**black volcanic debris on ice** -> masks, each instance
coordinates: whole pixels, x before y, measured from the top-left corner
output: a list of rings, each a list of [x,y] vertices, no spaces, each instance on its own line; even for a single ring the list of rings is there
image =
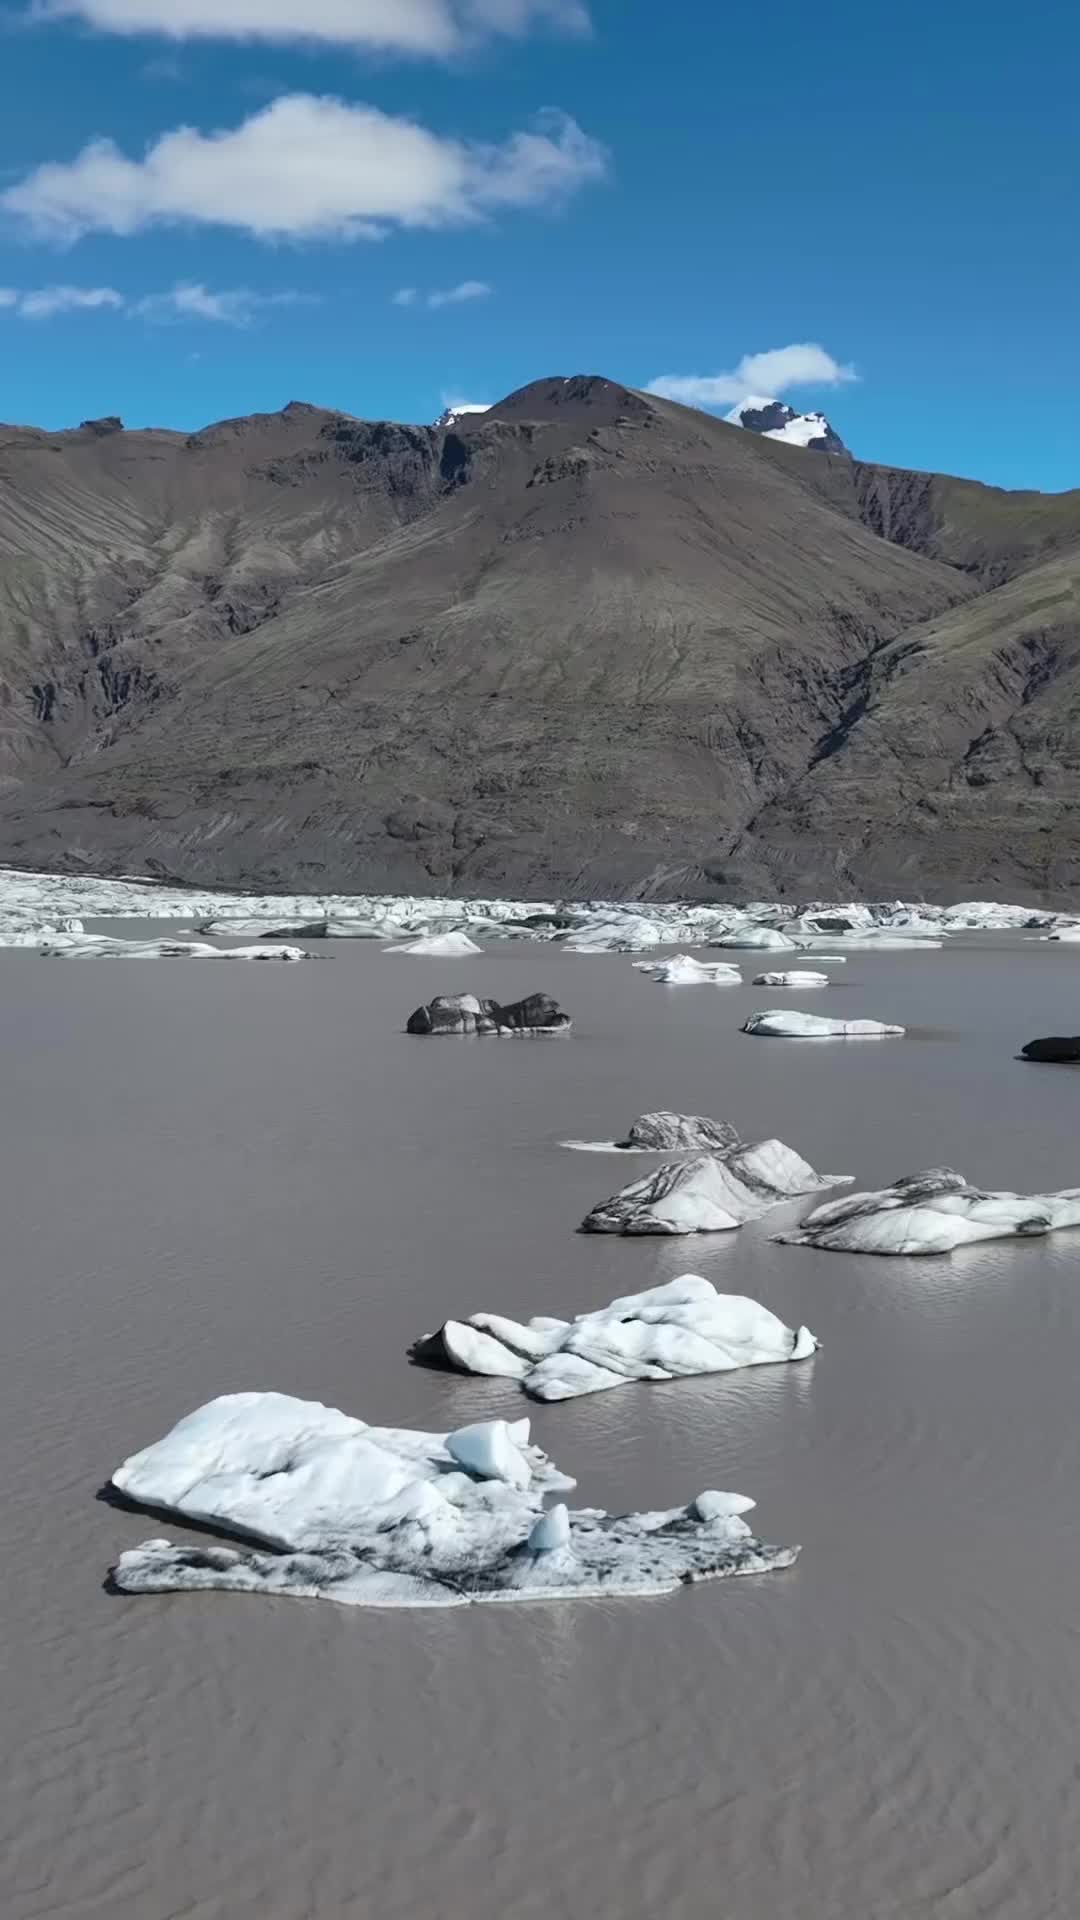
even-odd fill
[[[1080,495],[1015,494],[789,445],[597,377],[541,379],[483,413],[433,428],[360,420],[302,404],[184,434],[96,419],[69,433],[0,428],[0,861],[240,887],[599,896],[1012,894],[1055,900],[1080,881]]]

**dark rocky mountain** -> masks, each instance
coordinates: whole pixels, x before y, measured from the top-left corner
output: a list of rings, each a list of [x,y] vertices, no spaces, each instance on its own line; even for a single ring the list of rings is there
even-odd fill
[[[544,380],[438,429],[362,420],[300,404],[186,435],[98,421],[66,433],[0,428],[0,860],[259,886],[579,894],[995,892],[1059,900],[1080,878],[1080,495],[1008,494],[970,482],[823,457],[597,377]]]

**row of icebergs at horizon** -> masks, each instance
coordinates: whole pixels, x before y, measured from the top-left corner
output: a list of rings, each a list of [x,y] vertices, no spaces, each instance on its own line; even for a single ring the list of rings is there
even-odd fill
[[[147,879],[53,875],[0,867],[0,946],[38,946],[57,936],[80,936],[87,918],[136,918],[184,921],[196,939],[377,939],[412,951],[414,943],[460,933],[475,943],[508,938],[546,942],[573,952],[639,952],[666,946],[695,945],[751,951],[812,952],[838,944],[860,949],[931,949],[956,932],[1025,930],[1053,938],[1080,941],[1080,921],[1076,916],[998,902],[963,901],[944,908],[902,901],[795,904],[763,900],[743,904],[525,901],[496,897],[464,899],[362,894],[259,895],[165,886]]]

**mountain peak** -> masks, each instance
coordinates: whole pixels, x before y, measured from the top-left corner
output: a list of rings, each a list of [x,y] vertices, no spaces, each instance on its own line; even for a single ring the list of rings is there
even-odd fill
[[[733,409],[726,417],[729,423],[788,444],[834,454],[847,455],[848,450],[826,417],[821,412],[799,413],[785,403],[774,398],[752,395]]]
[[[586,419],[593,425],[609,424],[618,419],[639,420],[654,413],[655,409],[645,395],[598,374],[577,374],[540,379],[514,391],[490,410],[501,418],[515,420],[557,420]]]

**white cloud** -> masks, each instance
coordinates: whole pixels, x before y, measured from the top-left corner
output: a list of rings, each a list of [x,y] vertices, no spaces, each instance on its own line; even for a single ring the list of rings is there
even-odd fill
[[[649,382],[648,391],[690,406],[713,407],[736,405],[754,396],[776,397],[791,388],[804,385],[834,387],[858,379],[853,367],[837,362],[822,346],[811,343],[801,343],[742,357],[734,370],[710,376],[661,376]]]
[[[93,230],[128,236],[151,226],[192,222],[240,229],[263,239],[291,237],[380,237],[392,226],[428,228],[478,220],[496,208],[526,208],[556,203],[587,182],[602,179],[607,169],[606,151],[565,114],[547,109],[532,130],[514,133],[502,146],[482,145],[439,136],[413,121],[332,97],[295,94],[280,97],[236,127],[206,134],[184,125],[160,137],[139,160],[131,160],[109,139],[92,140],[71,164],[46,163],[0,195],[0,207],[25,220],[38,234],[69,242]]]
[[[431,309],[438,309],[448,306],[468,303],[490,298],[494,290],[490,284],[476,280],[466,280],[449,289],[433,291],[426,296],[426,305]]]
[[[1,304],[14,309],[20,317],[28,319],[46,319],[65,313],[106,309],[121,310],[125,304],[123,296],[116,290],[108,287],[80,288],[69,285],[55,285],[14,294],[12,298],[5,298]]]
[[[165,322],[193,319],[239,327],[249,326],[259,309],[314,304],[319,297],[293,290],[265,294],[244,288],[214,291],[201,283],[181,282],[169,291],[145,296],[133,304],[130,310],[135,315],[152,321]]]
[[[392,304],[402,307],[410,307],[415,305],[418,296],[417,289],[413,287],[401,287],[392,296]]]
[[[589,31],[589,16],[583,0],[34,0],[32,14],[41,19],[76,18],[102,31],[128,35],[155,34],[178,40],[201,37],[277,42],[314,41],[413,56],[448,57],[478,38],[493,35],[521,37],[537,25],[575,34]]]
[[[0,309],[6,309],[16,307],[19,301],[20,296],[17,290],[0,286]]]

